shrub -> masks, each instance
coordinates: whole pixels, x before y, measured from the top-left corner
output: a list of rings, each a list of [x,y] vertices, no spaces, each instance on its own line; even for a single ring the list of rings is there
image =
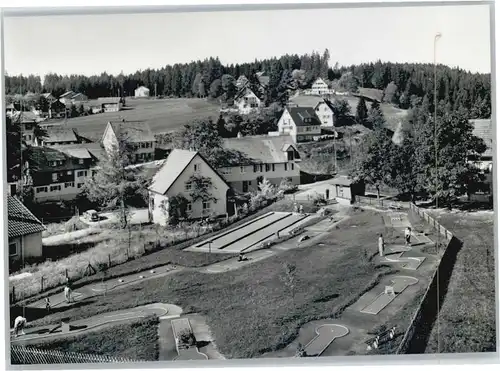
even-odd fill
[[[325,196],[321,194],[316,194],[313,200],[314,205],[318,206],[322,205],[326,205],[327,203]]]
[[[291,193],[293,193],[297,191],[298,187],[297,185],[293,185],[292,182],[291,178],[283,178],[280,184],[278,189],[284,193],[286,194]]]
[[[193,333],[191,331],[187,330],[184,330],[178,333],[178,340],[181,345],[189,346],[193,346],[196,344],[196,340]]]

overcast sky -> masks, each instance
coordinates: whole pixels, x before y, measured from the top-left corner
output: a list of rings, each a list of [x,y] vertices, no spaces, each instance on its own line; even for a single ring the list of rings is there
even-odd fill
[[[132,73],[139,69],[159,68],[168,64],[182,63],[217,55],[223,63],[245,62],[290,53],[304,54],[316,50],[321,52],[327,47],[330,51],[332,64],[348,65],[378,60],[397,62],[432,62],[434,35],[441,31],[442,37],[438,42],[437,62],[477,72],[490,72],[490,26],[489,7],[484,5],[469,6],[415,7],[256,11],[120,15],[56,16],[13,18],[5,18],[5,68],[10,75],[31,73],[43,75],[49,72],[67,74],[126,73]]]

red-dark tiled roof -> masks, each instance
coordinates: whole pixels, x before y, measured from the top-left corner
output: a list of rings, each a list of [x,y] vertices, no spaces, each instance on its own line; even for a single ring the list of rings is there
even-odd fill
[[[8,232],[9,238],[13,238],[30,234],[41,232],[45,230],[45,228],[41,222],[15,197],[8,195]]]

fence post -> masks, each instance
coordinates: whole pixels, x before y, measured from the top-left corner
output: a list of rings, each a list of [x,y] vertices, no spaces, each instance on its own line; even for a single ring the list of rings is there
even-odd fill
[[[44,288],[44,278],[42,275],[41,280],[41,292],[43,292]]]
[[[67,280],[68,278],[68,269],[65,269],[65,274]]]
[[[12,303],[16,302],[15,301],[15,286],[13,286],[12,289]]]
[[[111,261],[110,254],[108,254],[108,267],[111,267]]]

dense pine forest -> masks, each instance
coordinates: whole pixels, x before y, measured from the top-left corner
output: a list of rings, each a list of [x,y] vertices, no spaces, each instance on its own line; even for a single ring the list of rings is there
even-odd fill
[[[223,65],[217,57],[188,63],[169,65],[159,69],[146,69],[127,75],[121,74],[114,76],[106,73],[90,76],[76,75],[64,76],[52,73],[45,76],[43,83],[40,76],[6,76],[5,81],[6,92],[13,101],[18,94],[50,92],[57,97],[69,90],[85,94],[91,99],[104,96],[130,96],[138,86],[145,85],[154,94],[170,97],[202,97],[231,99],[236,92],[235,82],[241,74],[249,78],[250,84],[258,84],[255,73],[262,72],[269,77],[269,83],[265,98],[266,104],[286,100],[285,92],[291,89],[309,87],[316,78],[321,77],[337,90],[354,92],[359,88],[374,88],[384,91],[384,101],[392,103],[401,108],[407,109],[415,105],[416,101],[427,98],[430,103],[428,108],[433,110],[434,92],[434,68],[433,64],[393,63],[378,62],[358,65],[330,67],[330,52],[326,50],[322,53],[315,52],[303,55],[285,55],[279,58],[259,60],[249,63]],[[489,118],[491,114],[491,74],[472,73],[461,69],[438,65],[437,70],[437,100],[451,112],[460,108],[468,111],[471,118]]]

